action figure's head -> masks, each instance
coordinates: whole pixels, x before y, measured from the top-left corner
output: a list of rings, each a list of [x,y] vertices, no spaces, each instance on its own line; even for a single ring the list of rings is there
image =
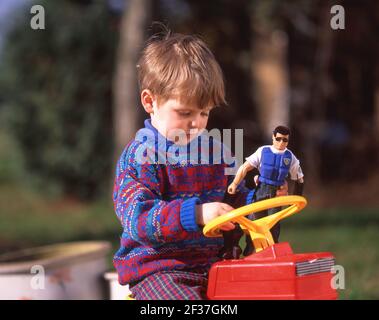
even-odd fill
[[[288,144],[289,140],[290,130],[288,127],[284,126],[279,126],[274,129],[272,138],[273,142],[273,146],[278,150],[285,150]]]

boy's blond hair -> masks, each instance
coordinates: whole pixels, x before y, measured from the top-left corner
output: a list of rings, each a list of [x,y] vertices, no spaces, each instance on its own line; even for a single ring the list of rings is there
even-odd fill
[[[225,92],[223,75],[220,67],[211,51],[202,40],[195,36],[179,34],[172,34],[168,32],[161,38],[153,37],[149,40],[143,51],[137,66],[140,90],[149,89],[162,103],[171,98],[175,98],[184,104],[194,105],[202,109],[208,107],[218,106],[226,103],[225,98]]]

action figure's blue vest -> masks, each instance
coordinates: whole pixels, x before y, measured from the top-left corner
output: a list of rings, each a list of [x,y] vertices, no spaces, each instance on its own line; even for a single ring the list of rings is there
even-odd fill
[[[284,184],[286,176],[287,176],[289,171],[292,159],[292,155],[290,151],[286,150],[283,154],[276,154],[272,152],[270,147],[266,147],[262,149],[260,173],[259,181],[271,185],[280,186]]]

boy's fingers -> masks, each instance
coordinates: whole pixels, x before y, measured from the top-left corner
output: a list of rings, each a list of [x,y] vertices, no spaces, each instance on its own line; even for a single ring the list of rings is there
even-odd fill
[[[229,231],[234,229],[235,227],[236,226],[232,223],[230,222],[228,222],[226,223],[221,226],[220,227],[221,230],[225,231]]]
[[[235,225],[231,222],[227,222],[221,226],[220,229],[224,231],[229,231],[234,229],[235,227]],[[223,202],[221,207],[223,211],[222,214],[225,214],[235,209],[231,206]]]
[[[284,184],[283,186],[282,184],[282,187],[281,185],[277,191],[277,196],[281,196],[288,195],[287,189]]]
[[[235,209],[231,206],[225,203],[222,203],[222,206],[221,206],[224,211],[226,212],[224,213],[231,211]]]

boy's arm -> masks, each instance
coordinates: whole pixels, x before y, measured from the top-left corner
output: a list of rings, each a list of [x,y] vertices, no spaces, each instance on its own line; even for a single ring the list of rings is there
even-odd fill
[[[200,200],[196,197],[186,200],[179,199],[171,201],[163,201],[161,198],[160,184],[157,177],[156,166],[151,164],[141,165],[131,165],[129,161],[122,161],[126,168],[120,168],[120,162],[117,172],[114,188],[113,200],[116,213],[123,227],[124,231],[134,240],[141,243],[150,244],[154,244],[163,243],[193,238],[195,232],[200,231],[199,227],[196,223],[196,204],[200,204]]]

